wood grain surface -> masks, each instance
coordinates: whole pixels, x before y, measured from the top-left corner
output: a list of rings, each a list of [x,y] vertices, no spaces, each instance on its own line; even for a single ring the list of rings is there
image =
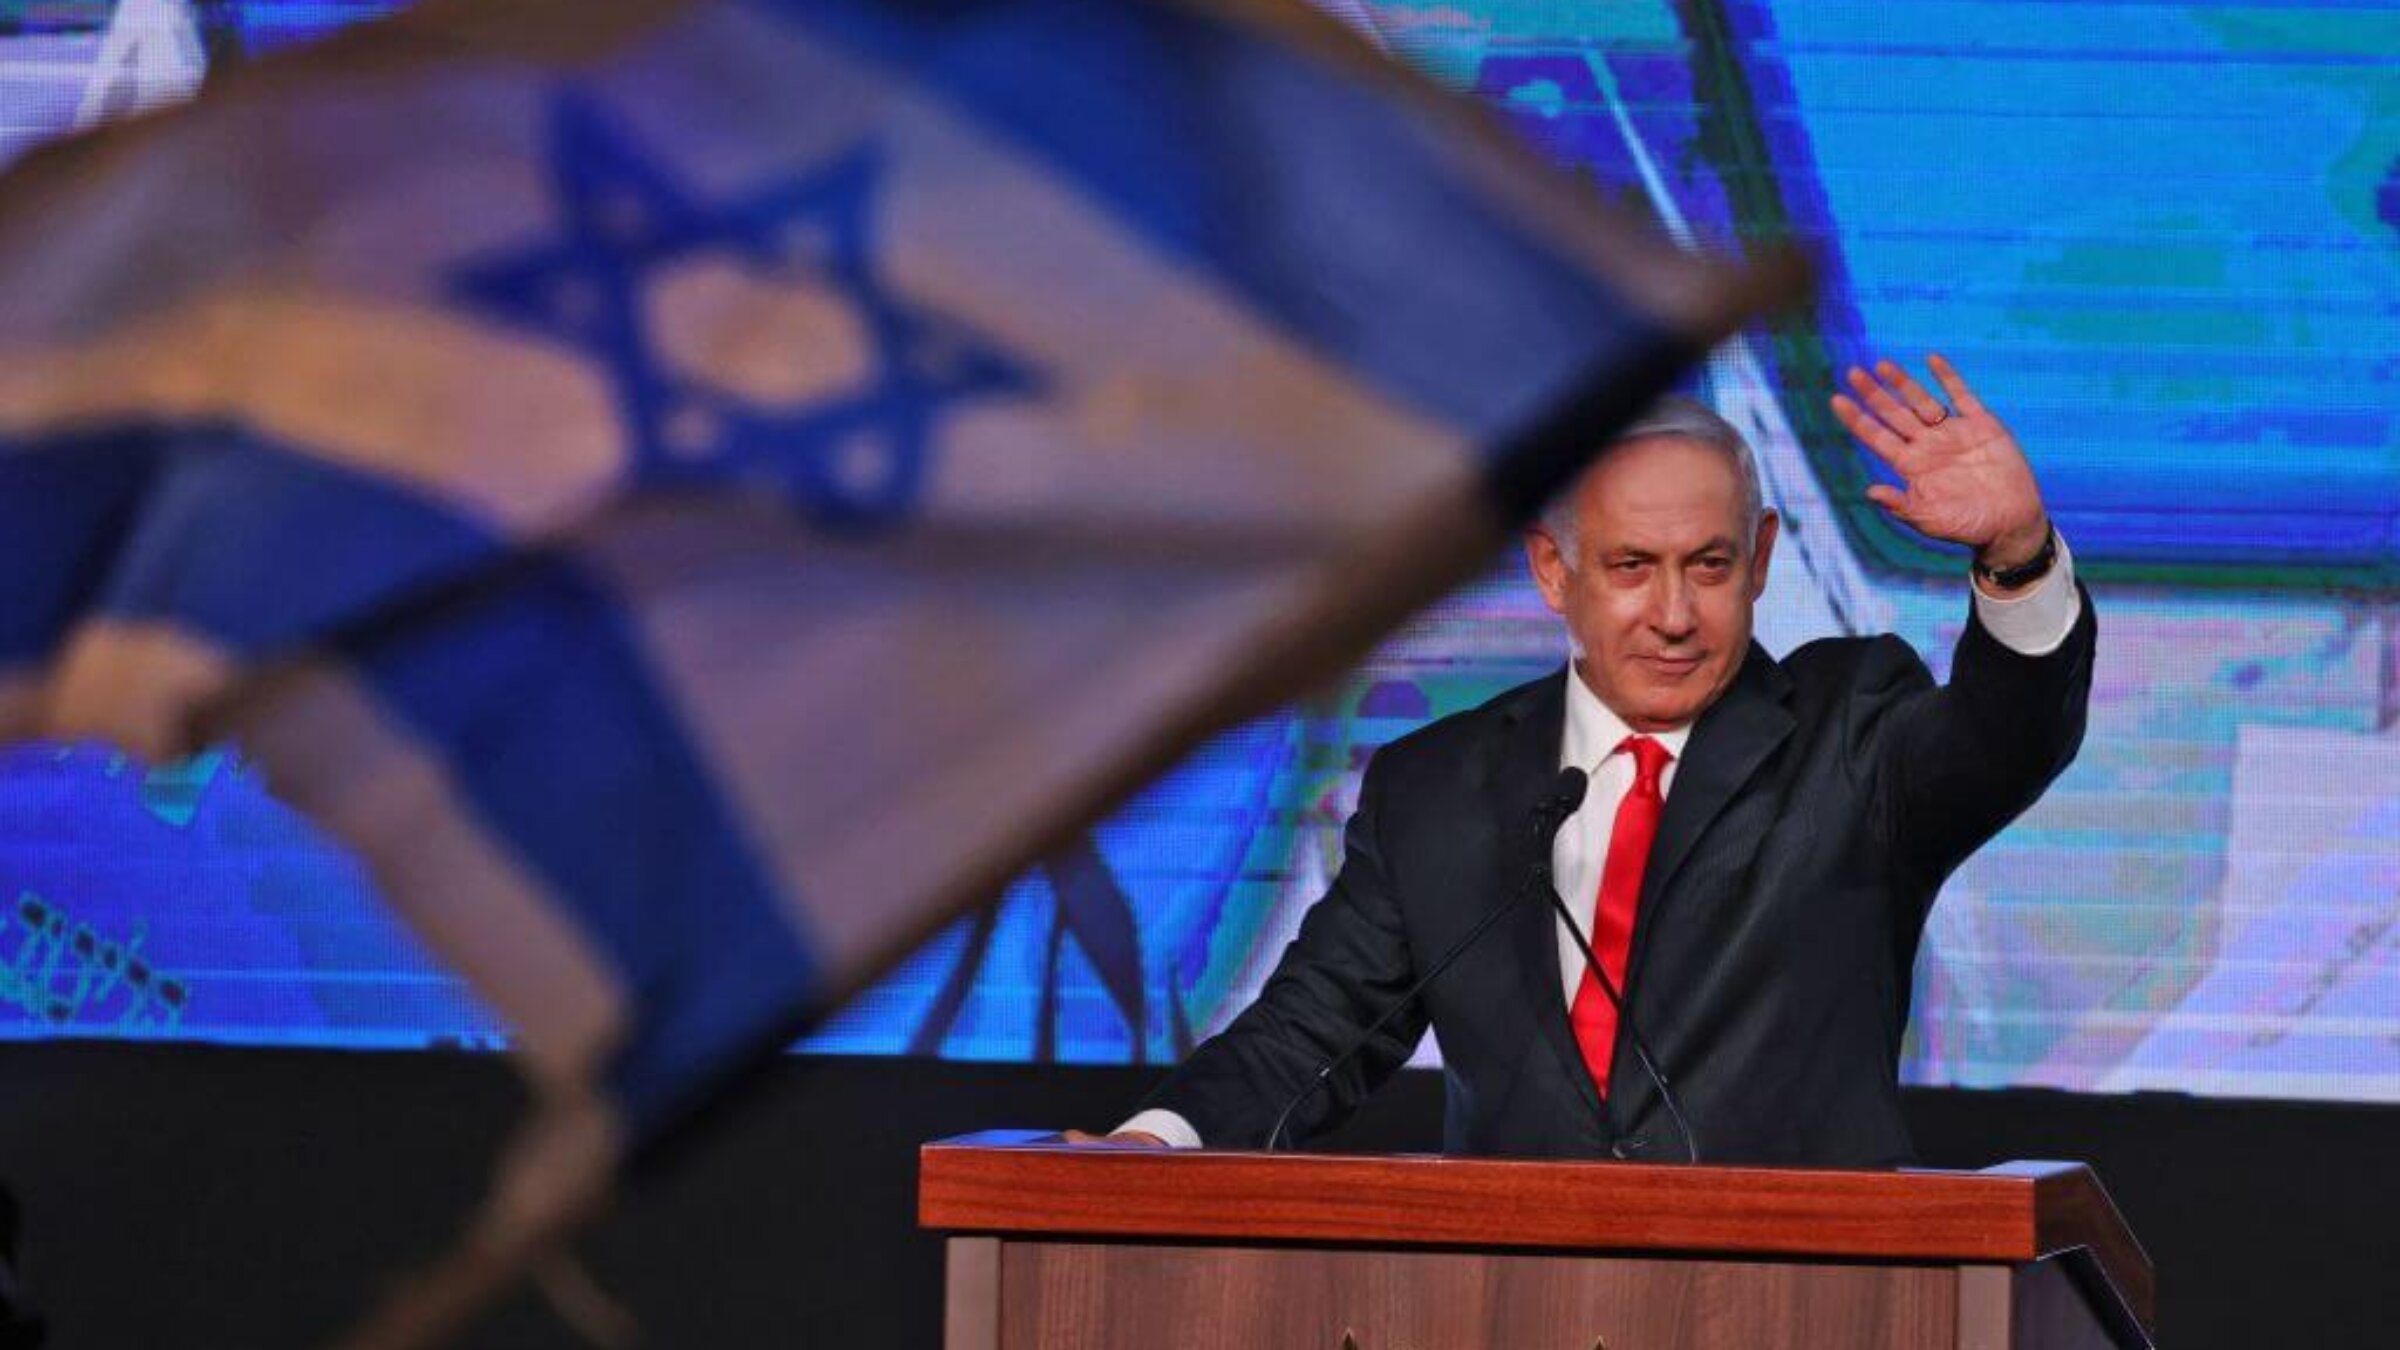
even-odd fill
[[[1952,1270],[1935,1267],[1310,1249],[1298,1251],[1160,1244],[1005,1243],[1000,1350],[1120,1350],[1125,1347],[1236,1346],[1248,1350],[1430,1350],[1480,1345],[1525,1350],[1910,1350],[1955,1350],[1956,1278]]]
[[[920,1222],[925,1228],[960,1233],[1524,1250],[1795,1256],[1933,1263],[2021,1263],[2084,1247],[2137,1318],[2155,1327],[2155,1279],[2150,1263],[2090,1170],[2078,1164],[2012,1164],[1979,1172],[1780,1169],[1448,1158],[1077,1147],[1023,1132],[998,1132],[925,1145],[920,1158]]]

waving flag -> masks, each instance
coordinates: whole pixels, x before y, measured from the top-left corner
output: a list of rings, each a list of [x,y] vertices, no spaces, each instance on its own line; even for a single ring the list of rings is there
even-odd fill
[[[615,1168],[748,1065],[1216,727],[1272,705],[1474,570],[1606,432],[1764,297],[1769,285],[1653,241],[1594,209],[1475,118],[1304,9],[1273,4],[459,0],[239,70],[189,108],[34,155],[0,187],[0,734],[107,738],[159,756],[232,735],[277,788],[361,851],[388,899],[512,1021],[544,1104],[478,1232],[487,1274],[541,1245],[594,1200]]]

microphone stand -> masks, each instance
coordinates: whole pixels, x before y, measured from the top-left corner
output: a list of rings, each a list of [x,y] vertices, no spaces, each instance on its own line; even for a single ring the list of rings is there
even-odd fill
[[[1579,808],[1589,784],[1584,771],[1571,767],[1561,770],[1551,794],[1535,808],[1532,818],[1535,838],[1543,858],[1508,899],[1490,909],[1463,937],[1451,946],[1421,977],[1336,1055],[1323,1062],[1308,1081],[1282,1108],[1265,1138],[1264,1151],[1276,1151],[1295,1111],[1404,1009],[1502,917],[1514,910],[1537,889],[1549,891],[1556,904],[1555,890],[1548,885],[1547,851],[1559,827]]]
[[[1550,868],[1546,861],[1536,865],[1534,874],[1590,971],[1625,1027],[1638,1063],[1658,1090],[1661,1101],[1681,1134],[1689,1163],[1696,1164],[1702,1161],[1698,1141],[1671,1088],[1668,1079],[1658,1067],[1629,1008],[1550,879]],[[1622,1160],[1624,1155],[1621,1142],[1612,1143],[1612,1155]],[[1607,1084],[1598,1085],[1605,1103]]]

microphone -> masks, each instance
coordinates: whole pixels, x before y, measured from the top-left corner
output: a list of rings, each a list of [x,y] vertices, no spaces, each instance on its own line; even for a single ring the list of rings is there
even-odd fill
[[[1265,1138],[1264,1151],[1276,1151],[1294,1112],[1394,1018],[1503,916],[1514,909],[1536,890],[1549,892],[1556,904],[1555,889],[1548,885],[1550,847],[1559,828],[1580,806],[1588,788],[1588,777],[1580,768],[1562,768],[1549,793],[1530,814],[1539,862],[1516,891],[1489,911],[1371,1024],[1334,1056],[1322,1063],[1306,1085],[1285,1104]]]
[[[1702,1160],[1696,1137],[1666,1077],[1658,1067],[1626,1002],[1589,944],[1570,910],[1549,880],[1549,868],[1546,859],[1534,869],[1556,915],[1562,919],[1588,969],[1615,1010],[1628,1035],[1637,1061],[1658,1091],[1661,1101],[1683,1137],[1688,1163],[1697,1164]],[[1612,1155],[1621,1160],[1625,1159],[1622,1143],[1612,1144]],[[1606,1084],[1601,1089],[1605,1106]]]

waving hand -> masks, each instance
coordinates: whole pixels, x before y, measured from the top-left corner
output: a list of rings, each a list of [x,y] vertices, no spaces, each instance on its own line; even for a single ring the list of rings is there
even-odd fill
[[[1929,537],[1967,545],[1985,565],[2003,570],[2033,558],[2048,540],[2049,522],[2031,468],[2011,433],[1981,402],[1952,365],[1938,353],[1929,358],[1930,369],[1951,401],[1945,406],[1895,362],[1879,361],[1873,374],[1853,366],[1846,377],[1857,398],[1836,393],[1831,408],[1853,435],[1899,475],[1903,486],[1873,485],[1866,490],[1870,501]]]

